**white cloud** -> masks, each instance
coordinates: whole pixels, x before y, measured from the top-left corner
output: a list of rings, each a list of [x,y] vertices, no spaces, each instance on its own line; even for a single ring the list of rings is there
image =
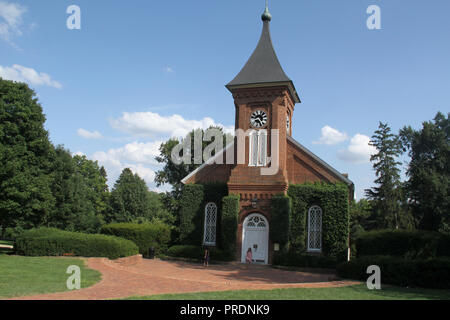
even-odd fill
[[[14,3],[4,1],[0,1],[0,37],[7,42],[12,44],[11,39],[15,36],[19,36],[23,34],[21,29],[23,22],[23,14],[28,10],[24,6]]]
[[[224,128],[225,132],[234,132],[234,126],[228,126],[226,127],[216,122],[211,118],[206,117],[200,120],[188,120],[179,115],[175,114],[170,116],[161,116],[160,114],[152,112],[138,112],[132,113],[124,112],[119,119],[110,120],[112,127],[133,135],[155,137],[183,137],[193,129],[201,128],[202,129],[206,129],[211,126],[220,126]]]
[[[76,152],[71,154],[73,155],[71,156],[86,156],[83,152],[79,151]]]
[[[168,66],[164,68],[164,71],[168,73],[174,73],[175,72],[174,69]]]
[[[159,155],[159,148],[163,141],[157,141],[153,142],[143,143],[135,141],[124,146],[120,148],[112,149],[108,150],[107,152],[101,151],[96,152],[93,156],[96,160],[107,162],[116,166],[122,166],[122,164],[126,162],[128,163],[130,162],[143,164],[154,165],[158,164],[154,158]]]
[[[369,145],[370,137],[361,134],[357,134],[353,136],[348,147],[344,149],[339,150],[337,154],[338,158],[344,161],[355,163],[365,163],[370,161],[370,156],[376,153],[377,151],[375,147]]]
[[[162,142],[163,141],[158,141],[143,143],[136,141],[119,148],[114,149],[110,149],[106,152],[102,151],[95,152],[92,156],[92,159],[98,161],[100,165],[104,166],[107,171],[109,185],[113,186],[115,182],[124,168],[130,168],[133,172],[138,174],[150,187],[154,187],[155,170],[160,166],[155,159],[155,156],[159,155],[159,148]]]
[[[125,112],[120,118],[116,119],[110,120],[112,127],[130,134],[136,141],[128,143],[118,148],[112,148],[108,150],[95,152],[90,158],[97,161],[107,170],[109,187],[112,187],[124,168],[129,168],[135,173],[145,180],[150,189],[157,192],[163,192],[171,189],[171,185],[164,185],[157,189],[154,180],[156,172],[163,167],[154,158],[160,154],[159,149],[162,143],[171,137],[183,137],[193,129],[199,128],[206,129],[211,126],[220,125],[210,118],[204,118],[200,120],[188,120],[179,115],[163,116],[157,113],[151,112],[139,112],[131,113]],[[78,133],[82,135],[87,133],[88,137],[94,133],[79,128]],[[225,127],[225,132],[234,132],[234,126]],[[142,142],[138,140],[143,137],[150,137],[152,141]]]
[[[317,144],[334,145],[338,144],[347,140],[348,138],[347,134],[341,132],[327,125],[328,126],[324,126],[321,130],[321,136],[318,141],[314,141],[313,144]]]
[[[97,131],[91,132],[87,130],[81,128],[77,130],[77,134],[82,137],[86,139],[99,139],[103,137],[101,133]]]
[[[19,82],[25,82],[35,86],[48,86],[60,89],[62,86],[59,82],[52,80],[50,76],[46,73],[38,72],[34,69],[25,67],[20,65],[15,64],[11,67],[6,67],[0,66],[0,77],[7,80],[11,80]]]

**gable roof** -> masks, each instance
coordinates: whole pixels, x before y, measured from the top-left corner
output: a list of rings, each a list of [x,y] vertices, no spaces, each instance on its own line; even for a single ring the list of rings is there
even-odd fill
[[[353,186],[355,184],[354,183],[341,173],[339,172],[330,165],[316,155],[308,149],[293,138],[291,136],[287,136],[287,140],[292,143],[296,147],[302,151],[322,166],[332,173],[340,180],[349,186]]]
[[[184,184],[186,184],[189,179],[200,171],[208,165],[215,163],[216,159],[223,155],[224,151],[225,152],[232,147],[234,147],[234,141],[230,143],[219,152],[210,158],[204,163],[185,177],[180,181]]]

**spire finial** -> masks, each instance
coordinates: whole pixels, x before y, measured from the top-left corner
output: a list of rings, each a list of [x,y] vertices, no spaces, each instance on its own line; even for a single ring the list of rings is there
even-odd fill
[[[272,17],[269,11],[268,4],[268,0],[266,0],[266,5],[265,10],[261,17],[264,22],[270,22],[272,18]]]

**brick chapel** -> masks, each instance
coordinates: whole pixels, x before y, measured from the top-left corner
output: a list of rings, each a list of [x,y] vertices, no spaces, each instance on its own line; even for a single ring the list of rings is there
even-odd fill
[[[244,67],[226,87],[232,94],[235,106],[235,128],[250,132],[245,138],[245,159],[244,164],[215,164],[212,158],[182,180],[183,184],[227,183],[229,194],[236,194],[240,196],[237,232],[236,259],[245,262],[246,251],[252,249],[254,262],[264,264],[270,263],[274,250],[278,249],[276,244],[269,238],[269,231],[271,218],[270,203],[273,195],[287,192],[289,185],[309,182],[342,183],[348,186],[350,198],[353,198],[354,186],[346,174],[340,173],[298,142],[292,136],[292,124],[295,120],[294,113],[296,105],[302,102],[292,80],[285,73],[277,57],[271,40],[270,29],[271,15],[267,7],[262,16],[263,25],[262,33],[256,48]],[[321,252],[321,208],[311,207],[309,213],[307,249],[310,252]],[[204,210],[204,228],[203,245],[214,246],[216,241],[215,228],[216,219],[213,215],[217,212],[218,203],[206,203]],[[274,149],[278,154],[278,170],[275,174],[261,175],[261,168],[270,167],[274,157],[272,147],[273,139],[271,135],[272,129],[278,129],[277,139],[278,147]],[[234,157],[243,156],[238,154],[236,142],[227,146],[218,156],[224,156],[230,148],[234,148]]]

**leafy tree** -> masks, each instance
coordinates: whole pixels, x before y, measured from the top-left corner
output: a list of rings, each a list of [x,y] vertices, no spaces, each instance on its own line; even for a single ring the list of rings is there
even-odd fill
[[[411,159],[407,172],[408,180],[406,184],[407,197],[414,216],[420,229],[440,231],[450,233],[450,188],[450,146],[449,139],[450,127],[449,112],[446,118],[444,114],[438,112],[433,121],[423,122],[421,130],[414,130],[409,126],[404,128],[400,131],[400,135],[405,147]]]
[[[371,202],[363,198],[358,201],[352,200],[349,207],[350,225],[350,234],[352,239],[358,236],[362,232],[371,230],[375,228],[374,223],[371,219],[372,215],[372,207]]]
[[[97,162],[89,160],[84,156],[78,156],[72,157],[70,151],[66,150],[61,146],[56,147],[56,154],[53,171],[52,190],[56,202],[51,217],[49,218],[48,225],[54,227],[71,231],[80,231],[93,233],[98,232],[106,214],[107,204],[107,196],[108,192],[106,182],[105,171],[98,167]]]
[[[54,149],[48,138],[48,133],[44,127],[45,118],[41,106],[35,96],[35,92],[25,84],[0,79],[0,209],[0,224],[3,230],[7,227],[18,227],[28,228],[38,226],[46,222],[54,203],[54,199],[50,189],[51,178],[49,174],[51,170],[51,163],[54,156]]]
[[[172,194],[177,200],[181,193],[182,184],[181,180],[201,165],[199,164],[194,164],[194,137],[196,132],[201,133],[203,138],[204,131],[202,129],[192,130],[184,139],[191,139],[191,164],[177,164],[173,162],[171,156],[173,148],[182,142],[178,139],[172,138],[160,145],[160,155],[156,159],[159,163],[164,164],[164,168],[156,173],[155,180],[157,187],[167,183],[173,186],[173,190]],[[232,141],[232,136],[228,134],[223,133],[223,142],[224,148],[228,141]],[[212,142],[203,141],[202,146],[202,150]],[[214,129],[218,129],[223,132],[222,128],[218,127],[209,127]]]
[[[377,153],[371,156],[370,160],[372,161],[376,176],[375,184],[378,186],[366,190],[366,196],[373,201],[373,209],[377,219],[378,228],[399,228],[399,219],[401,192],[400,170],[398,167],[401,163],[395,159],[402,153],[402,145],[398,136],[391,133],[391,129],[387,124],[380,122],[378,130],[376,130],[369,144],[373,146],[377,149]]]
[[[165,194],[160,194],[155,192],[149,191],[149,203],[150,217],[152,222],[160,221],[169,225],[173,225],[175,221],[175,216],[171,210],[166,208],[163,200],[165,200]]]
[[[77,173],[83,176],[83,177],[88,189],[88,198],[93,204],[96,213],[101,216],[105,216],[108,206],[108,191],[106,171],[103,167],[99,167],[98,162],[87,159],[85,155],[81,156],[77,155],[73,157],[76,164]]]
[[[107,218],[108,222],[128,222],[135,221],[140,218],[143,219],[151,219],[151,212],[149,204],[151,202],[148,188],[144,180],[137,175],[132,173],[131,169],[125,168],[116,182],[110,196],[110,211]]]

